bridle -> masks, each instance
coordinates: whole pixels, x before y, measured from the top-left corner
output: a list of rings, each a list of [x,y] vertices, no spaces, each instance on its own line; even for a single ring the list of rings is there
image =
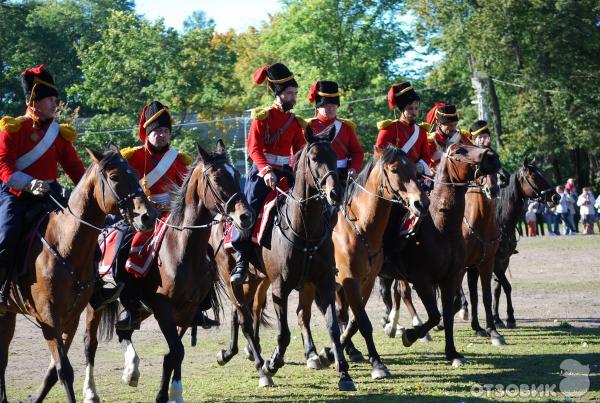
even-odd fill
[[[526,166],[528,167],[522,166],[519,171],[519,180],[521,183],[523,178],[529,187],[534,193],[534,197],[529,197],[539,202],[546,202],[547,196],[555,190],[551,187],[548,187],[544,189],[540,190],[538,186],[534,186],[531,182],[526,172],[525,173],[525,168],[533,170],[534,174],[540,175],[539,172],[535,166]]]
[[[487,149],[483,155],[481,159],[477,164],[472,178],[468,179],[464,182],[443,182],[437,179],[437,174],[433,181],[438,184],[452,186],[464,186],[468,188],[482,188],[483,185],[473,183],[476,179],[480,177],[481,169],[481,164],[486,153],[487,153]],[[450,145],[444,154],[446,158],[446,162],[452,166],[454,166],[455,161],[471,163],[463,160],[450,153],[453,147],[459,143],[455,143]]]
[[[217,164],[213,163],[206,163],[203,168],[202,173],[205,185],[204,188],[204,198],[206,201],[206,197],[209,192],[215,203],[214,203],[213,207],[209,207],[209,210],[216,209],[216,215],[219,214],[228,221],[233,222],[237,227],[237,224],[230,215],[229,213],[231,205],[237,201],[244,198],[244,194],[240,191],[236,192],[226,200],[221,197],[215,187],[215,186],[207,172]]]
[[[323,144],[331,144],[330,140],[323,139],[319,139],[309,144],[306,149],[304,153],[305,163],[311,176],[313,183],[317,191],[318,198],[326,199],[327,197],[326,193],[323,187],[325,182],[329,176],[333,176],[338,177],[337,169],[332,170],[328,170],[320,179],[313,170],[309,160],[309,153],[312,148],[318,145]],[[302,201],[305,202],[311,198],[307,198]]]

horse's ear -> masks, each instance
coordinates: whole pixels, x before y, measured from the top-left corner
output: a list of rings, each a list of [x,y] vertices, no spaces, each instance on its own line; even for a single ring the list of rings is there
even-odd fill
[[[108,143],[107,151],[112,151],[118,153],[119,153],[120,150],[119,149],[115,144],[115,143],[111,141],[111,142]]]
[[[309,143],[309,144],[314,142],[314,134],[311,126],[310,124],[306,126],[304,130],[304,136],[307,143]]]
[[[199,159],[204,162],[209,162],[211,159],[211,157],[209,153],[198,143],[196,143],[196,145],[198,156]]]
[[[526,167],[529,165],[529,162],[527,157],[524,158],[523,166]]]
[[[535,165],[536,163],[536,157],[534,156],[535,157],[531,160],[530,165]]]
[[[222,139],[219,139],[216,143],[215,152],[216,154],[221,155],[225,155],[226,153],[226,147]]]
[[[93,161],[97,164],[104,158],[104,155],[96,150],[85,147],[86,150],[90,156]]]

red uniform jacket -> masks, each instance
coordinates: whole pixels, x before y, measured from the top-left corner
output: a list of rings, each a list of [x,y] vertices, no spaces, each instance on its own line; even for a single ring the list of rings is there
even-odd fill
[[[271,145],[264,140],[270,136],[272,142],[279,129],[283,127],[292,115],[290,112],[284,112],[274,105],[271,109],[262,109],[258,108],[253,111],[252,115],[254,119],[251,125],[248,136],[247,147],[249,155],[253,162],[257,165],[260,175],[263,175],[270,170],[272,166],[278,166],[291,164],[291,157],[302,148],[306,141],[303,135],[303,127],[305,124],[302,119],[295,117],[287,127]]]
[[[143,189],[149,191],[152,196],[154,201],[160,204],[165,204],[168,200],[168,194],[170,187],[174,184],[181,186],[184,178],[187,172],[187,166],[191,163],[191,159],[186,153],[179,153],[175,160],[163,176],[153,185],[148,189]],[[160,153],[154,152],[143,146],[121,149],[121,154],[138,173],[142,180],[139,182],[144,183],[143,178],[152,171],[160,162],[169,148],[168,147]]]
[[[337,164],[338,168],[351,168],[359,172],[364,162],[364,150],[359,142],[354,130],[355,126],[352,122],[344,119],[338,119],[328,120],[318,113],[317,118],[311,119],[310,124],[314,134],[316,135],[322,132],[337,120],[341,121],[341,128],[332,142],[332,147],[335,151],[337,155]],[[348,167],[348,158],[352,159]]]
[[[400,148],[410,139],[414,131],[414,125],[410,126],[399,120],[392,121],[386,120],[378,123],[379,132],[376,143],[376,147],[383,148],[390,144]],[[430,149],[428,145],[427,133],[425,129],[419,126],[419,134],[416,142],[407,153],[410,159],[416,163],[420,160],[424,160],[426,164],[430,164],[431,158]]]
[[[0,126],[0,181],[7,184],[15,173],[20,172],[34,179],[50,181],[58,179],[58,163],[73,182],[76,185],[85,173],[83,164],[71,142],[75,136],[74,129],[61,124],[61,129],[52,146],[35,162],[21,171],[16,168],[16,160],[34,148],[44,135],[49,127],[49,123],[40,128],[33,128],[34,121],[28,116],[23,116],[16,119],[5,117],[1,123],[12,122]],[[10,188],[11,193],[19,196],[23,190]]]

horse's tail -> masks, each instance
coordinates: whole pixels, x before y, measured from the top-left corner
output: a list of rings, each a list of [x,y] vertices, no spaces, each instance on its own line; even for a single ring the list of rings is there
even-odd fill
[[[261,326],[271,328],[272,326],[271,317],[266,311],[267,303],[266,305],[266,301],[261,310],[261,314],[260,323]]]
[[[118,315],[119,305],[119,300],[115,300],[104,307],[101,313],[101,319],[99,327],[99,340],[105,341],[109,341],[112,339],[114,332],[114,324],[116,320]]]
[[[214,319],[219,323],[223,312],[223,307],[221,301],[221,295],[225,293],[224,283],[214,260],[215,259],[211,259],[213,275],[213,279],[210,292],[209,293],[210,304],[214,315]]]

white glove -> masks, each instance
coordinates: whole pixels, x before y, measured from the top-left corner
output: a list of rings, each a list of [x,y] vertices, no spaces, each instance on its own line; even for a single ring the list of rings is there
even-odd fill
[[[39,196],[43,195],[49,191],[50,190],[50,186],[48,182],[42,180],[34,179],[33,179],[22,189],[34,195],[35,196]]]
[[[428,165],[425,161],[421,159],[417,163],[417,172],[421,171],[421,175],[422,174],[430,176],[432,175],[431,171]]]
[[[277,181],[276,176],[273,172],[267,172],[263,177],[263,179],[266,185],[271,188],[274,189]]]

